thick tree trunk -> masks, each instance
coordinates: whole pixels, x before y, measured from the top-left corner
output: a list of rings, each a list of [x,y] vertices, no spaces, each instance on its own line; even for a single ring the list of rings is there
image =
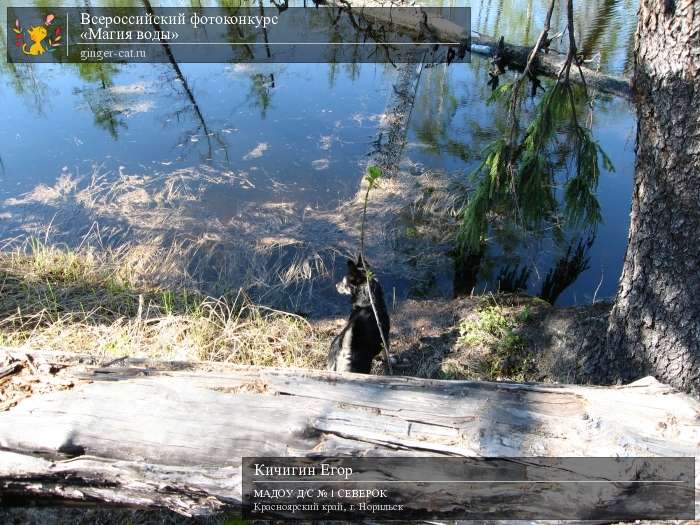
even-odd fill
[[[638,121],[636,172],[628,246],[619,290],[610,320],[606,353],[598,364],[611,372],[609,379],[617,377],[623,380],[648,375],[687,391],[700,392],[700,2],[689,0],[641,0],[637,33],[634,87],[637,99]]]

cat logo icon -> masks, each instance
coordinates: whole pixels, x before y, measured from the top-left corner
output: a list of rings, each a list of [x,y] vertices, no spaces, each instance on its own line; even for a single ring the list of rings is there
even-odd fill
[[[60,26],[56,25],[51,33],[51,25],[55,18],[53,14],[47,15],[43,24],[31,27],[24,32],[18,18],[13,29],[16,35],[16,47],[21,47],[22,51],[25,55],[35,56],[42,55],[47,52],[51,52],[61,45],[62,34]]]

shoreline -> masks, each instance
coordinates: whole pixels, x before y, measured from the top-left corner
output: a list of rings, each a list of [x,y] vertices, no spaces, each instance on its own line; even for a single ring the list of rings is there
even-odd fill
[[[101,253],[87,248],[82,253],[33,243],[21,251],[0,253],[0,345],[27,352],[41,350],[90,354],[103,361],[129,357],[277,367],[323,368],[330,341],[345,321],[345,315],[314,319],[253,303],[241,289],[214,298],[192,289],[153,287],[139,282],[129,260],[110,252]],[[587,382],[586,360],[596,339],[595,330],[604,335],[609,303],[581,307],[557,308],[535,297],[509,294],[488,294],[454,299],[428,298],[407,299],[389,308],[392,319],[392,355],[398,375],[438,379],[465,379],[503,381]],[[373,374],[383,374],[380,360],[374,362]]]

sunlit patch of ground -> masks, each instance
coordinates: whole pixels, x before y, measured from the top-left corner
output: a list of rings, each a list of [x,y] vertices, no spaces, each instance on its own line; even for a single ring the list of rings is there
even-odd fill
[[[392,313],[392,353],[394,357],[393,374],[439,379],[576,383],[586,381],[587,360],[596,353],[592,346],[604,340],[610,303],[602,303],[572,308],[553,308],[544,301],[528,296],[505,294],[490,294],[456,299],[436,299],[406,300]],[[381,363],[375,362],[373,373],[382,374],[384,369]]]
[[[392,317],[395,333],[393,344],[396,351],[395,374],[440,379],[501,380],[537,380],[538,369],[532,364],[530,347],[521,333],[529,320],[531,308],[547,308],[535,299],[513,296],[476,296],[452,300],[438,299],[411,300],[404,302]]]
[[[163,259],[156,254],[84,248],[78,251],[47,245],[34,241],[0,253],[0,346],[17,347],[27,350],[45,349],[93,353],[106,359],[122,356],[145,356],[164,359],[216,361],[267,366],[321,367],[324,361],[329,336],[314,329],[305,319],[293,314],[257,306],[250,301],[243,291],[220,297],[207,296],[183,287],[165,288],[144,284],[143,270],[147,273]]]

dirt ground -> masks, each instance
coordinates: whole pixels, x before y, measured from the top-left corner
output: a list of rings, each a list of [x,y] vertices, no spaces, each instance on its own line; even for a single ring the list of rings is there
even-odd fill
[[[438,379],[501,380],[572,383],[595,382],[595,377],[589,371],[588,360],[598,349],[597,344],[604,341],[610,303],[605,303],[569,308],[556,308],[537,298],[519,295],[485,295],[450,299],[409,299],[401,302],[397,308],[391,310],[391,350],[393,374]],[[460,328],[488,312],[497,311],[506,319],[515,319],[527,312],[527,317],[514,324],[512,331],[518,343],[501,349],[513,366],[517,360],[528,360],[527,369],[510,366],[510,370],[485,370],[483,365],[493,358],[494,349],[498,350],[500,339],[466,341],[461,335]],[[330,338],[341,330],[345,322],[344,317],[318,322],[315,326]],[[372,374],[386,374],[384,359],[376,359]],[[513,368],[520,371],[518,375],[512,375]]]

